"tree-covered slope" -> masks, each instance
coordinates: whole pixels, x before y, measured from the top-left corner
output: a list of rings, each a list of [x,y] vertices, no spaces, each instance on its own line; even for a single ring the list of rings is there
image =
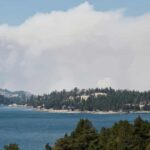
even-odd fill
[[[31,97],[31,93],[24,91],[15,91],[13,92],[6,89],[0,89],[0,104],[7,104],[5,105],[16,103],[20,104],[26,102],[28,98],[29,99]]]
[[[150,91],[144,92],[135,91],[121,90],[115,90],[110,88],[102,89],[97,89],[99,88],[93,89],[84,89],[80,90],[76,88],[74,90],[68,91],[64,90],[59,92],[55,91],[49,94],[47,94],[40,96],[32,96],[29,100],[28,98],[27,104],[34,107],[39,107],[48,109],[52,108],[53,109],[61,109],[76,110],[87,111],[85,110],[92,111],[110,111],[108,110],[116,111],[123,110],[121,111],[140,110],[150,110]]]

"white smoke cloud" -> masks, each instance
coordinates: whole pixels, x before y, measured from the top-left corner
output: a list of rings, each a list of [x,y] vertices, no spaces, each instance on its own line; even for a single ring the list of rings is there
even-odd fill
[[[124,88],[146,90],[150,88],[150,71],[149,67],[150,61],[149,57],[150,55],[150,28],[150,14],[148,13],[142,16],[134,17],[125,17],[122,10],[103,12],[97,11],[87,2],[79,6],[66,11],[56,11],[49,13],[37,14],[28,19],[22,24],[18,26],[0,25],[0,87],[15,90],[19,90],[19,89],[31,91],[36,93],[49,92],[55,89],[59,90],[64,88],[69,89],[76,87],[83,88],[96,87],[98,81],[102,81],[104,79],[110,78],[109,86],[114,86],[110,83],[115,83],[115,88]]]
[[[97,86],[99,88],[103,88],[101,89],[113,87],[115,88],[115,84],[113,80],[109,77],[107,77],[103,79],[98,81]]]

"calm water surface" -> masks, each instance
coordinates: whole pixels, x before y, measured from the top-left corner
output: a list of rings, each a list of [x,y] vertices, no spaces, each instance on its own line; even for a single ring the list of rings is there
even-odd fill
[[[90,119],[93,123],[97,130],[100,130],[101,127],[108,127],[112,126],[113,123],[120,120],[129,120],[131,123],[139,114],[117,114],[109,115],[77,114],[63,114],[42,112],[38,112],[31,110],[26,110],[18,108],[10,108],[2,106],[0,108],[0,149],[2,149],[4,144],[15,143],[19,144],[22,150],[43,150],[46,143],[54,144],[54,143],[58,138],[63,137],[64,133],[69,133],[75,128],[76,124],[80,118],[85,118]],[[150,114],[140,114],[142,118],[150,121]]]

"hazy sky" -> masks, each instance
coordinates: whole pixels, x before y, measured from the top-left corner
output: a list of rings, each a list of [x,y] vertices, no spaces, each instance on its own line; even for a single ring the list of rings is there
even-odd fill
[[[119,0],[93,0],[89,3],[84,1],[78,0],[75,1],[71,0],[65,0],[57,1],[47,0],[43,1],[39,0],[28,0],[24,1],[16,0],[2,0],[0,3],[0,87],[12,90],[25,90],[37,93],[47,93],[53,90],[70,89],[76,87],[83,88],[106,87],[110,86],[114,88],[123,88],[141,90],[150,90],[150,7],[150,3],[146,0],[136,0],[136,3],[130,0],[122,2]]]

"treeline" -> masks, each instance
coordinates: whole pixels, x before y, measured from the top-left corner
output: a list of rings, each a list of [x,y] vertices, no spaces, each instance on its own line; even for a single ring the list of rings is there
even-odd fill
[[[19,104],[24,103],[24,100],[20,99],[22,98],[16,97],[9,98],[2,95],[0,95],[0,104],[7,105],[15,103]]]
[[[37,107],[45,108],[48,109],[52,108],[53,109],[66,109],[73,110],[77,109],[83,111],[87,111],[85,110],[92,111],[110,111],[108,110],[117,111],[121,110],[124,111],[128,111],[133,110],[131,111],[144,110],[150,110],[150,91],[144,92],[135,91],[121,90],[115,90],[111,88],[101,89],[95,88],[97,89],[89,89],[85,90],[85,89],[80,90],[77,88],[72,89],[74,90],[68,91],[64,90],[59,92],[55,91],[49,94],[45,94],[41,96],[31,96],[25,103],[30,106]]]
[[[132,124],[127,121],[121,121],[117,123],[116,123],[110,128],[102,128],[99,133],[94,127],[90,121],[86,119],[81,119],[77,125],[74,131],[69,135],[65,134],[66,135],[62,138],[58,139],[53,147],[50,147],[48,143],[47,145],[46,143],[45,150],[150,150],[150,123],[141,119],[140,117],[136,118]],[[10,145],[6,146],[5,145],[4,150],[19,150],[19,149],[18,145],[12,144]]]
[[[116,123],[110,128],[102,128],[100,132],[98,133],[89,120],[85,120],[81,119],[78,124],[75,130],[68,136],[67,134],[62,138],[58,140],[53,148],[53,150],[150,150],[150,123],[146,121],[144,121],[139,117],[133,122],[135,123],[131,124],[127,121],[121,121],[117,123]]]
[[[142,92],[137,91],[121,90],[115,90],[111,88],[101,89],[98,88],[94,89],[84,89],[80,90],[77,88],[72,89],[74,90],[68,91],[64,90],[60,91],[54,91],[49,94],[39,95],[38,96],[34,95],[28,97],[12,97],[10,98],[0,95],[0,104],[4,104],[7,105],[15,103],[18,104],[23,105],[27,104],[26,105],[40,108],[53,109],[60,110],[65,109],[70,110],[91,111],[111,111],[109,110],[116,111],[128,111],[126,112],[133,111],[146,110],[150,110],[150,91]]]

